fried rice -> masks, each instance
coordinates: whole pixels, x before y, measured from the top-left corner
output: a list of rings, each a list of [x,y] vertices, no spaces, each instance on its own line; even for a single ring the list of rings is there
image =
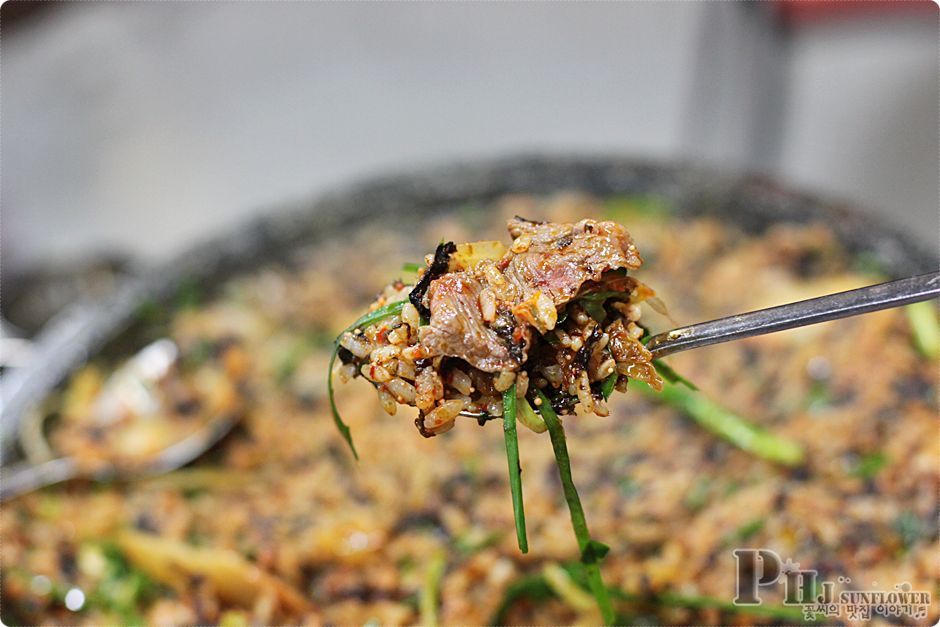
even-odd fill
[[[646,259],[639,278],[656,287],[675,321],[692,322],[860,286],[881,278],[844,251],[824,224],[781,224],[754,235],[708,218],[678,219],[644,199],[599,199],[573,194],[543,198],[508,197],[483,210],[443,215],[397,230],[370,224],[228,282],[212,294],[140,319],[144,333],[130,346],[95,358],[46,403],[50,421],[93,424],[96,399],[116,371],[147,343],[165,336],[180,348],[175,377],[191,392],[189,403],[172,403],[173,392],[158,392],[166,418],[184,421],[209,401],[214,376],[234,384],[224,408],[242,415],[240,427],[194,465],[153,479],[104,485],[75,482],[20,497],[0,510],[1,616],[5,624],[549,624],[596,624],[600,619],[592,605],[584,604],[572,558],[576,554],[550,445],[536,433],[520,430],[531,553],[521,556],[513,539],[501,429],[472,424],[428,441],[402,426],[401,413],[388,417],[375,393],[362,382],[337,387],[337,401],[354,431],[361,460],[357,465],[335,435],[324,385],[334,336],[423,252],[419,244],[446,235],[455,241],[491,240],[514,214],[570,224],[586,216],[628,224]],[[565,421],[574,472],[594,533],[612,547],[601,568],[624,622],[682,624],[794,623],[800,618],[733,607],[736,547],[766,547],[818,571],[821,579],[849,578],[857,589],[907,583],[914,589],[938,593],[937,361],[917,353],[905,311],[891,310],[676,355],[671,363],[711,398],[770,432],[799,442],[806,460],[794,469],[757,458],[702,429],[682,411],[653,397],[631,392],[610,398],[607,417],[584,415]],[[643,321],[654,334],[673,325],[643,304]],[[466,378],[452,374],[438,403],[469,388]],[[764,606],[780,606],[780,591],[767,589]],[[936,604],[922,625],[938,620]]]

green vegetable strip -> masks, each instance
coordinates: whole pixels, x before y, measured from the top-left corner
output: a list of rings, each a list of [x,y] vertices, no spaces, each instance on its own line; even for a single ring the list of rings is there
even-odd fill
[[[337,345],[343,334],[359,328],[366,327],[377,322],[400,314],[404,305],[409,301],[406,300],[396,302],[387,304],[365,314],[341,332],[335,341]]]
[[[730,615],[761,617],[773,619],[789,624],[802,624],[807,623],[800,608],[768,605],[754,606],[737,606],[729,601],[708,596],[686,595],[670,592],[664,592],[657,595],[647,595],[628,592],[612,587],[608,590],[612,598],[622,603],[637,603],[645,605],[675,607],[690,609],[698,609],[713,608]],[[524,598],[536,601],[546,600],[558,596],[542,573],[522,576],[508,585],[501,603],[489,621],[491,625],[505,625],[507,613],[516,602]]]
[[[544,433],[547,429],[543,418],[537,413],[533,409],[526,399],[517,399],[517,415],[518,421],[536,433]]]
[[[411,262],[405,262],[402,267],[402,271],[412,273],[417,273],[421,269],[426,267],[425,265],[417,263]]]
[[[807,623],[802,609],[780,606],[737,606],[726,600],[705,596],[685,595],[669,592],[665,592],[648,597],[629,593],[619,590],[611,589],[613,596],[624,601],[632,601],[647,602],[658,605],[696,609],[714,608],[726,613],[770,618],[793,624]]]
[[[556,460],[565,498],[569,508],[571,520],[581,553],[581,559],[587,573],[589,586],[596,600],[605,623],[609,625],[614,622],[615,614],[606,588],[603,583],[598,563],[607,551],[607,547],[593,540],[590,536],[581,502],[572,478],[570,460],[567,449],[564,429],[553,409],[549,400],[542,391],[538,391],[541,402],[539,408],[547,426]]]
[[[438,617],[438,600],[441,582],[446,566],[445,555],[443,551],[439,551],[431,557],[420,596],[419,605],[421,624],[430,627],[435,627],[439,624]]]
[[[400,314],[404,305],[408,301],[391,303],[365,314],[341,332],[334,341],[334,348],[329,362],[327,376],[327,384],[328,396],[335,425],[349,446],[354,457],[357,461],[359,457],[354,445],[349,427],[342,419],[336,406],[332,375],[334,365],[339,351],[341,338],[346,333],[354,330]]]
[[[521,480],[521,472],[516,425],[516,388],[514,384],[503,393],[503,412],[504,434],[508,465],[510,486],[518,545],[522,553],[527,553],[528,549]]]
[[[937,302],[933,300],[911,304],[904,308],[912,329],[914,344],[924,357],[931,359],[937,359],[940,355],[940,322],[937,315]]]
[[[634,385],[652,398],[658,398],[688,415],[702,426],[736,446],[758,457],[774,462],[790,466],[800,465],[804,458],[803,447],[797,442],[776,436],[752,424],[745,419],[718,405],[701,394],[677,385],[665,384],[661,393],[657,393],[642,382],[636,381]]]
[[[618,373],[614,372],[607,377],[603,382],[601,386],[601,392],[603,396],[604,400],[608,400],[611,396],[615,388],[618,378]]]
[[[327,383],[328,395],[334,422],[338,430],[347,443],[355,459],[358,461],[359,457],[354,445],[349,427],[342,419],[336,406],[332,378],[332,373],[335,360],[338,354],[338,343],[332,354],[329,363],[327,377]]]
[[[595,602],[591,595],[581,586],[577,583],[572,575],[560,565],[556,563],[547,563],[542,570],[542,575],[552,590],[565,604],[579,612],[588,612],[595,606]]]
[[[506,624],[506,615],[513,605],[519,600],[524,598],[536,601],[546,600],[555,597],[555,593],[548,584],[542,574],[534,574],[523,576],[511,582],[506,588],[501,602],[489,620],[489,624],[494,626]]]
[[[598,292],[591,292],[583,295],[578,298],[579,301],[598,302],[603,303],[612,298],[617,298],[628,301],[631,295],[629,292],[615,291],[600,291]]]
[[[699,388],[693,383],[678,373],[670,366],[661,360],[655,358],[652,363],[658,374],[670,383],[679,383],[694,391],[698,391]]]
[[[602,291],[583,295],[578,300],[587,313],[599,323],[604,321],[607,315],[604,305],[607,300],[614,298],[622,300],[629,300],[631,294],[623,292]]]

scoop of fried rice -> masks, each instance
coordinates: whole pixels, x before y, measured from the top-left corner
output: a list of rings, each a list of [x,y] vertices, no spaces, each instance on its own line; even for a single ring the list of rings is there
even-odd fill
[[[397,282],[387,286],[373,304],[373,309],[406,300],[398,314],[345,333],[340,339],[341,379],[363,376],[375,385],[385,410],[393,415],[399,403],[418,407],[417,428],[427,438],[450,430],[459,414],[472,415],[482,422],[502,415],[501,394],[515,384],[518,398],[535,400],[536,390],[544,392],[558,413],[571,414],[579,405],[584,413],[608,416],[604,388],[625,391],[628,378],[644,381],[659,390],[662,382],[641,339],[647,333],[640,323],[640,302],[654,296],[654,291],[626,273],[641,267],[642,259],[628,231],[615,222],[586,220],[571,224],[535,222],[516,217],[507,224],[513,240],[508,247],[497,241],[460,244],[442,243],[427,260],[414,285]]]

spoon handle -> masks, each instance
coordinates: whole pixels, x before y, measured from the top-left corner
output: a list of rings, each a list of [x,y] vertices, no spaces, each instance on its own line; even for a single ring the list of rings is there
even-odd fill
[[[0,468],[0,502],[4,502],[22,494],[28,493],[47,486],[59,483],[75,478],[79,475],[78,467],[73,458],[64,457],[46,461],[36,464],[24,462]]]
[[[83,478],[96,481],[130,480],[167,473],[194,461],[228,434],[241,418],[241,414],[231,413],[216,418],[196,431],[165,448],[153,458],[141,460],[134,464],[102,464],[95,470],[84,469],[72,458],[64,457],[38,463],[22,462],[0,468],[0,502],[5,502],[20,495],[48,486],[74,479]]]
[[[646,345],[655,359],[685,350],[799,327],[931,299],[940,295],[940,271],[926,274],[760,310],[678,328],[652,337]]]

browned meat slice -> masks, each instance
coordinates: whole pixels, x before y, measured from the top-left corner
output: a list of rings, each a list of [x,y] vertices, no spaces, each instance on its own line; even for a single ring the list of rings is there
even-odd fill
[[[633,269],[640,267],[642,260],[630,235],[621,225],[607,221],[583,220],[575,224],[535,223],[517,218],[509,222],[509,231],[514,239],[511,250],[503,260],[506,265],[503,273],[515,289],[515,302],[527,301],[540,291],[558,307],[570,301],[587,281],[598,281],[604,272],[620,268]]]
[[[485,323],[481,312],[480,295],[485,288],[484,283],[470,272],[456,272],[445,275],[431,282],[427,295],[431,315],[429,324],[420,328],[420,342],[430,356],[444,355],[461,358],[480,370],[487,372],[518,369],[519,361],[511,351],[508,343],[496,330]]]
[[[575,224],[534,223],[517,218],[509,222],[509,230],[514,238],[511,248],[498,262],[487,258],[466,271],[448,273],[431,281],[424,299],[430,313],[429,324],[421,328],[420,342],[429,356],[449,356],[462,358],[477,369],[487,372],[518,369],[523,362],[533,328],[543,335],[557,324],[557,310],[576,296],[586,282],[599,281],[605,272],[617,269],[635,269],[643,263],[631,237],[623,227],[614,223],[583,220]]]

